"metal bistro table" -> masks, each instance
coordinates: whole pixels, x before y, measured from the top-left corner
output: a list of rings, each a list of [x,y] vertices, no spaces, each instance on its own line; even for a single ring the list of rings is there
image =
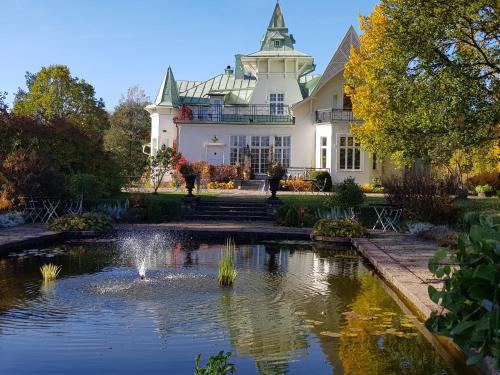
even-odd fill
[[[383,204],[373,204],[372,206],[377,216],[377,220],[372,229],[376,229],[380,226],[383,231],[392,230],[398,232],[401,230],[399,225],[403,209],[399,206]]]

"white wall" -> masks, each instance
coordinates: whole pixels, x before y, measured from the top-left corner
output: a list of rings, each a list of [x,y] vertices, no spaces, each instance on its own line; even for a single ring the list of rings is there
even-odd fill
[[[150,113],[152,126],[151,129],[151,152],[154,153],[155,147],[160,148],[164,145],[171,148],[177,137],[177,130],[173,120],[174,117],[178,115],[178,109],[166,107],[157,107],[155,108],[147,108]]]

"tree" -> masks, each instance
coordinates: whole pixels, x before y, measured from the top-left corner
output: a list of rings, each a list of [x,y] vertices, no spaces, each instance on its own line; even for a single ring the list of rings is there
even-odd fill
[[[364,125],[353,125],[353,132],[367,149],[380,155],[389,155],[400,164],[409,165],[417,158],[447,164],[457,150],[468,151],[497,139],[500,116],[499,89],[500,58],[498,43],[500,37],[498,11],[490,0],[383,0],[369,17],[361,19],[361,27],[364,31],[359,50],[352,50],[350,59],[346,67],[347,92],[351,97],[355,116],[364,119]]]
[[[120,165],[124,173],[128,176],[141,176],[148,162],[148,156],[142,152],[142,145],[148,141],[150,137],[150,118],[149,113],[143,109],[148,103],[149,99],[145,96],[144,91],[138,86],[133,86],[128,89],[127,97],[122,97],[119,104],[110,118],[110,127],[106,132],[104,138],[104,145],[107,150],[111,152]]]
[[[68,67],[60,64],[42,68],[37,74],[26,73],[26,81],[27,91],[20,89],[15,98],[13,110],[14,115],[35,117],[43,123],[47,123],[51,120],[65,118],[76,124],[95,139],[100,140],[104,130],[108,128],[108,117],[103,100],[95,98],[95,91],[92,85],[81,79],[72,76]]]
[[[164,179],[165,175],[177,165],[182,157],[182,155],[173,148],[163,146],[154,156],[149,157],[150,175],[153,186],[154,194],[156,194]]]

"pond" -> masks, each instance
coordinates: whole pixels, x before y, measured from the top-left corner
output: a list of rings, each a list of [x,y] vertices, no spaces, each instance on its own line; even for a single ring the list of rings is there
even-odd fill
[[[220,288],[217,284],[217,270],[220,251],[226,246],[201,240],[177,240],[166,235],[137,234],[115,241],[64,243],[47,248],[22,251],[0,258],[0,374],[98,374],[193,374],[195,355],[202,353],[201,364],[221,350],[233,352],[231,359],[240,374],[456,374],[450,365],[417,329],[418,322],[391,297],[384,285],[353,249],[328,250],[315,248],[308,243],[272,243],[238,244],[235,261],[238,275],[233,288]],[[38,267],[49,262],[62,266],[61,274],[55,282],[43,283]],[[146,265],[146,279],[138,278],[138,267]]]

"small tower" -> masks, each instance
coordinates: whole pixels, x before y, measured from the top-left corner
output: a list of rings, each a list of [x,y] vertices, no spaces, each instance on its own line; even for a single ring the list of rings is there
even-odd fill
[[[155,155],[157,151],[164,145],[171,148],[177,141],[177,131],[176,126],[173,120],[179,113],[179,107],[182,105],[177,86],[171,67],[169,66],[161,85],[157,96],[154,102],[144,109],[150,113],[151,121],[151,155]]]
[[[289,106],[304,99],[299,85],[300,78],[314,70],[314,61],[312,57],[294,49],[295,39],[289,32],[280,4],[277,2],[265,34],[261,41],[260,51],[240,57],[244,72],[257,78],[257,82],[249,103],[258,105],[267,104],[275,104],[279,98],[279,105]]]
[[[279,2],[277,2],[271,19],[266,33],[261,41],[261,51],[274,51],[278,50],[287,51],[292,51],[294,48],[295,41],[292,34],[289,33]]]

